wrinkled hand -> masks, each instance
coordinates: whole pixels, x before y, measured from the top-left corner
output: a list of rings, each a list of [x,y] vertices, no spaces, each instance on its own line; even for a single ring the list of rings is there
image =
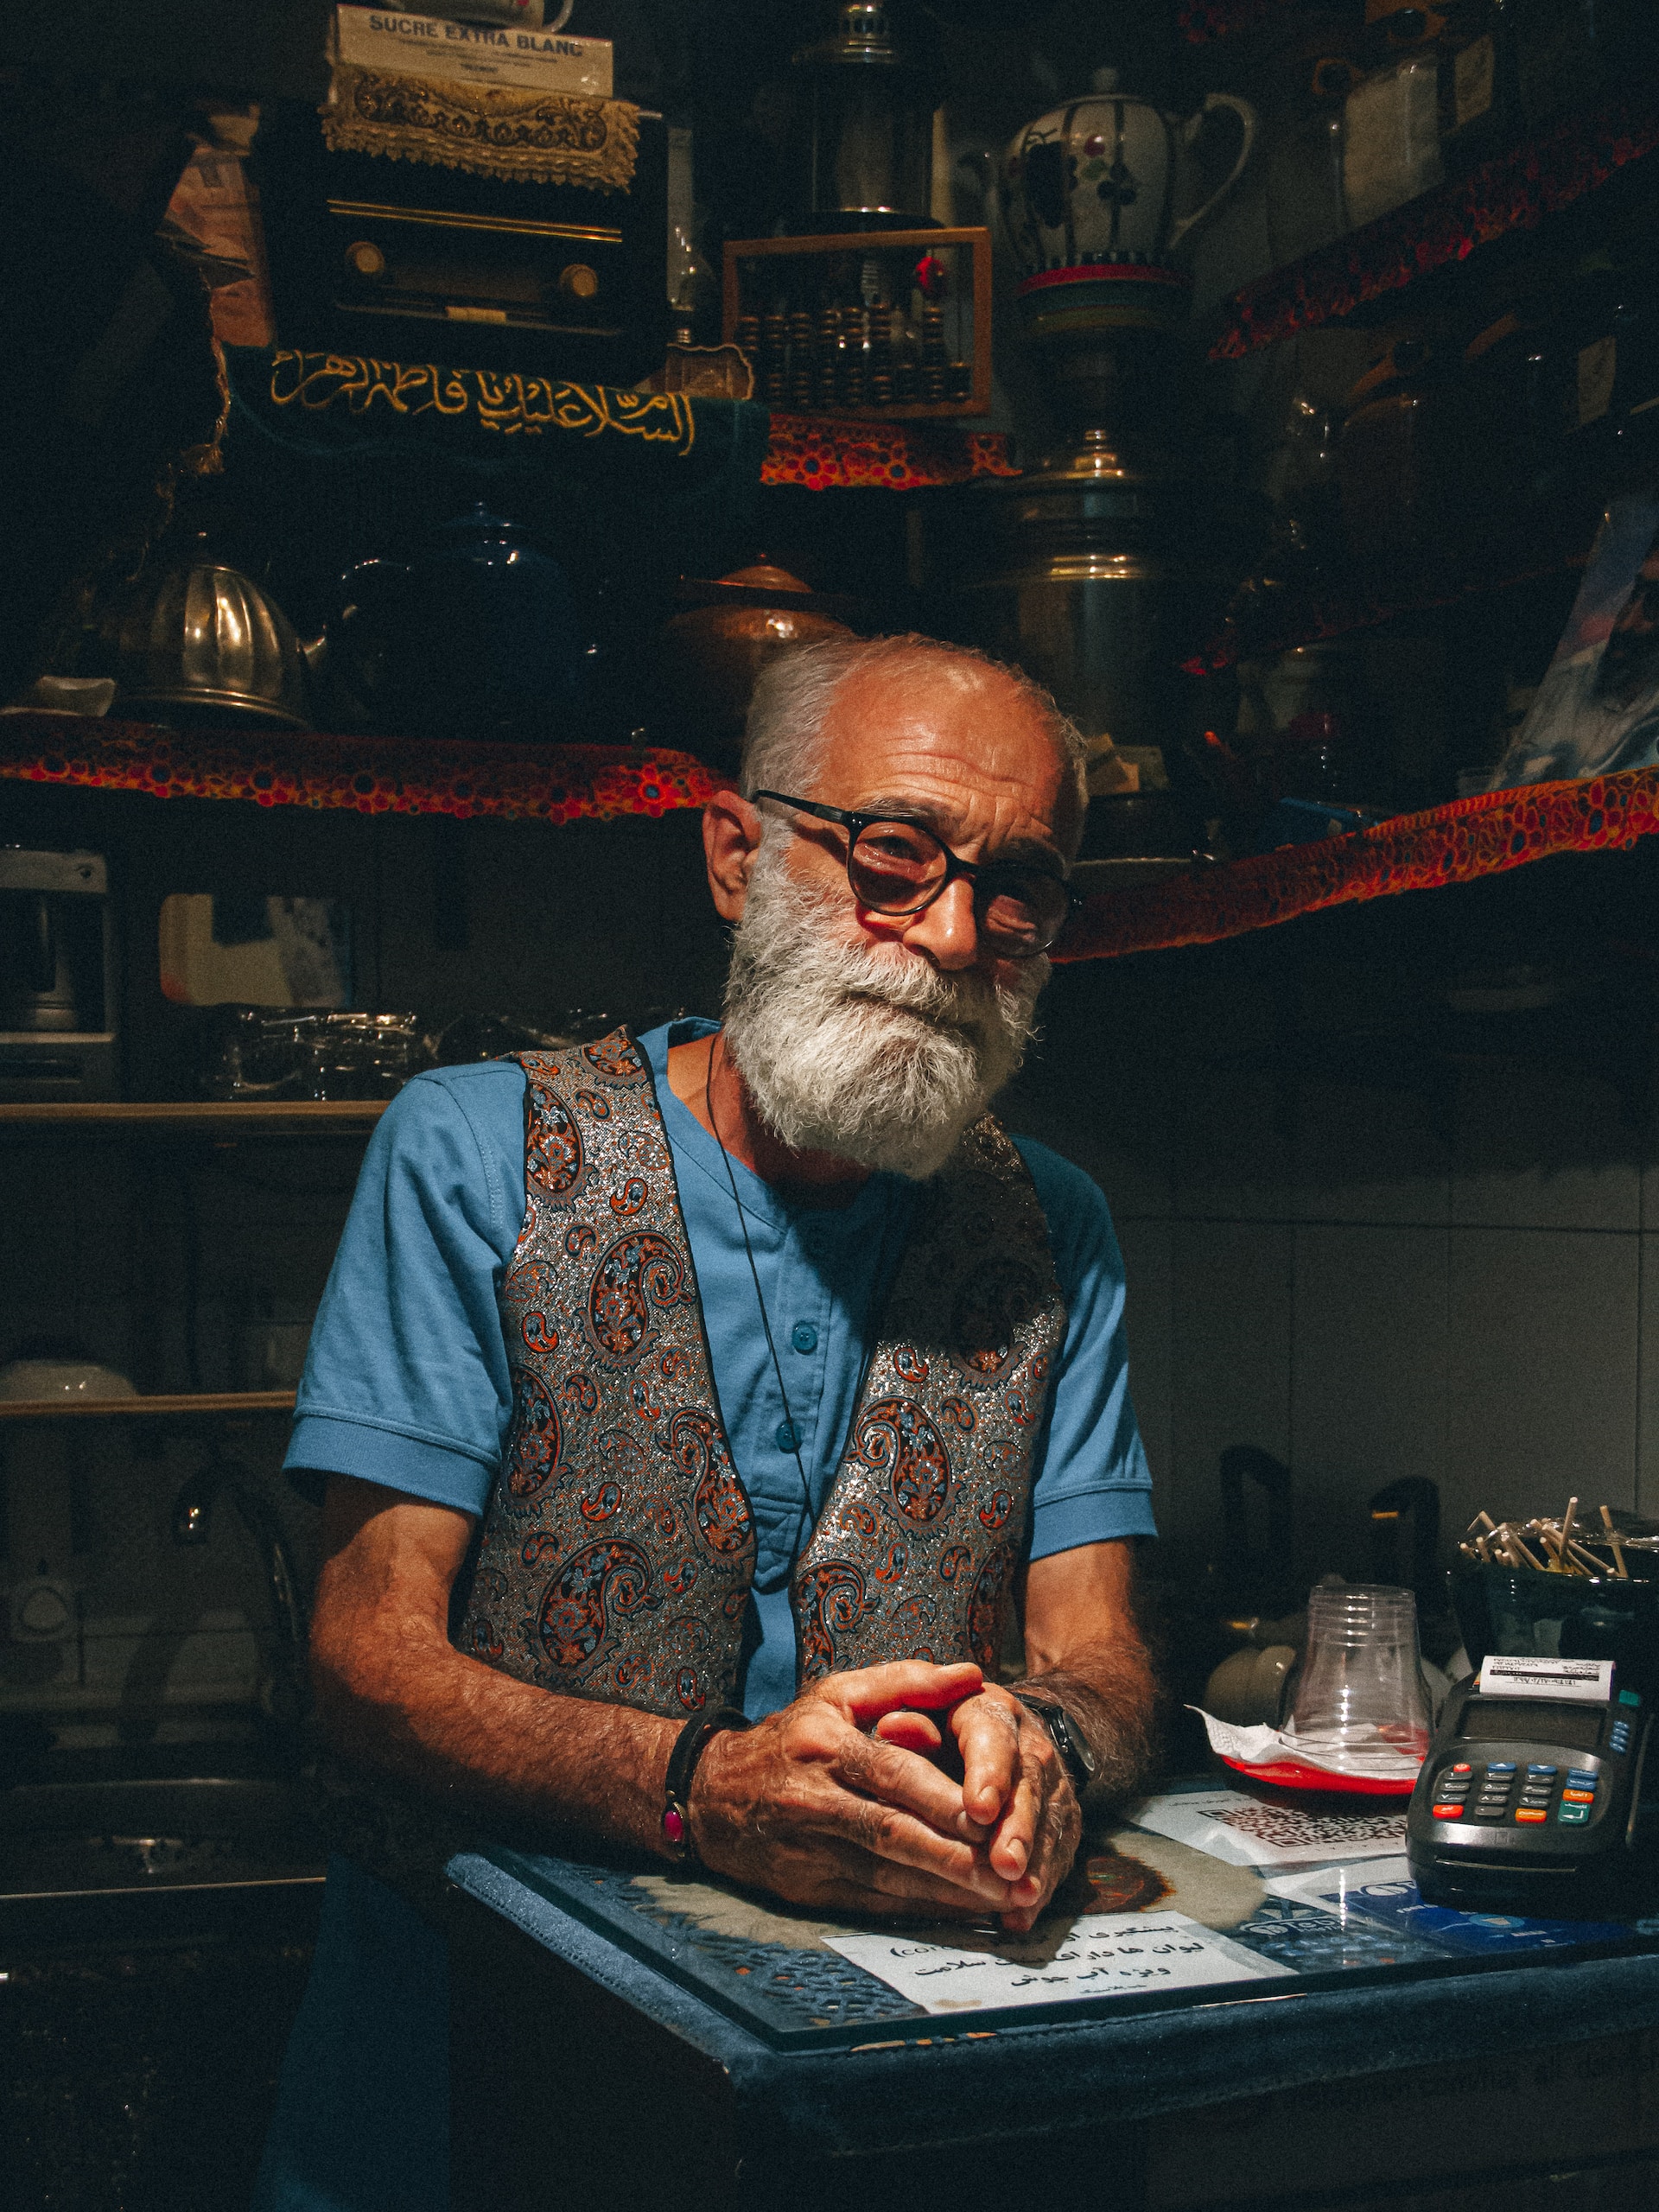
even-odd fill
[[[963,1761],[962,1802],[964,1814],[984,1834],[988,1870],[1008,1885],[1008,1901],[1000,1915],[1005,1928],[1014,1932],[1028,1931],[1072,1865],[1081,1834],[1081,1815],[1071,1778],[1046,1727],[1003,1688],[985,1684],[950,1711],[948,1722]],[[940,1730],[924,1711],[893,1712],[876,1721],[878,1739],[925,1755],[943,1746]]]
[[[728,1731],[712,1739],[696,1768],[687,1808],[693,1840],[705,1866],[794,1903],[876,1915],[969,1919],[1024,1912],[1014,1890],[1032,1851],[1028,1837],[1015,1866],[1015,1843],[1040,1794],[1012,1783],[1014,1735],[1004,1718],[970,1717],[982,1701],[980,1669],[904,1661],[829,1676],[747,1732]],[[957,1740],[973,1747],[969,1772],[984,1821],[964,1811],[963,1789],[921,1752],[942,1741],[928,1712],[970,1715]],[[1008,1833],[997,1872],[988,1849],[999,1808],[1011,1787],[1018,1808],[1001,1820]],[[898,1738],[883,1735],[883,1725],[898,1720],[906,1708]]]

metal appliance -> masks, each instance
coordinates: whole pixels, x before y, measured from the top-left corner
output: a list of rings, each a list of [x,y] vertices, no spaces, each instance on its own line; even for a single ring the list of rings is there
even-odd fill
[[[1116,746],[1169,747],[1179,724],[1177,664],[1191,646],[1207,605],[1223,603],[1231,576],[1212,483],[1157,439],[1121,438],[1109,427],[1093,427],[1011,480],[987,480],[967,495],[975,506],[973,527],[959,531],[950,589],[956,610],[950,619],[968,641],[1019,664],[1048,690],[1090,740],[1109,735]]]
[[[931,223],[932,123],[941,89],[929,68],[896,48],[890,38],[886,9],[868,0],[852,0],[840,8],[837,34],[795,54],[792,63],[803,79],[807,112],[799,136],[804,172],[797,188],[798,209],[785,221],[785,234],[800,235],[917,228]]]
[[[94,1101],[113,1099],[118,1092],[117,968],[113,917],[105,857],[88,851],[35,851],[0,846],[0,1103]]]

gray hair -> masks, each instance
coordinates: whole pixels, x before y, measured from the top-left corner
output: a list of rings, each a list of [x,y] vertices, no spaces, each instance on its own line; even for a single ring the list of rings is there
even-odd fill
[[[764,665],[754,686],[747,721],[739,787],[747,798],[760,788],[806,791],[822,763],[823,727],[834,698],[844,681],[866,671],[922,667],[942,659],[971,663],[1002,677],[1037,710],[1060,758],[1074,776],[1080,801],[1086,805],[1087,743],[1073,722],[1059,710],[1052,696],[1020,670],[978,651],[914,633],[868,639],[832,639],[784,649]]]

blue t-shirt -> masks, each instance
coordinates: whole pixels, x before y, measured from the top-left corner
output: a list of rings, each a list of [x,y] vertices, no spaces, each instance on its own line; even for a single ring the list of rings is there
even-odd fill
[[[430,1072],[410,1083],[389,1108],[372,1141],[311,1340],[287,1463],[290,1469],[349,1473],[479,1516],[486,1511],[512,1416],[512,1391],[497,1298],[524,1221],[524,1077],[516,1064],[499,1060]],[[792,1206],[723,1150],[667,1085],[669,1045],[713,1033],[713,1023],[690,1020],[648,1033],[641,1040],[655,1078],[702,1300],[721,1416],[757,1521],[755,1599],[761,1639],[747,1670],[743,1702],[755,1718],[792,1696],[796,1645],[787,1594],[791,1568],[840,1466],[868,1344],[909,1230],[915,1187],[896,1175],[874,1174],[842,1209]],[[1029,1540],[1033,1558],[1111,1538],[1154,1534],[1149,1475],[1130,1400],[1122,1334],[1123,1265],[1103,1198],[1090,1178],[1040,1144],[1019,1140],[1046,1217],[1069,1319],[1035,1467]],[[733,1197],[734,1182],[748,1232],[753,1274]],[[766,1343],[769,1321],[786,1397]]]

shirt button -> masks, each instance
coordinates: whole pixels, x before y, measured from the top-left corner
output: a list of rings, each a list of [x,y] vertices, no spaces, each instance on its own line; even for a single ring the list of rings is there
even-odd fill
[[[781,1451],[792,1452],[797,1448],[799,1440],[795,1427],[786,1420],[779,1425],[775,1432],[775,1441]]]
[[[818,1332],[814,1325],[803,1322],[796,1324],[791,1332],[792,1347],[799,1353],[807,1354],[816,1350],[818,1340]]]

